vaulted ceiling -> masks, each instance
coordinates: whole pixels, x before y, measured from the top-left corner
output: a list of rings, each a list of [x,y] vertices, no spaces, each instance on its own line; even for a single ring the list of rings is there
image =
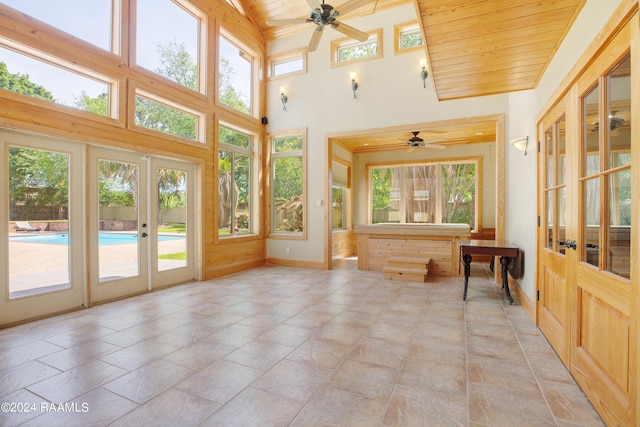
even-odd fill
[[[399,5],[414,4],[425,42],[425,51],[438,100],[448,100],[504,93],[535,88],[555,53],[586,0],[362,0],[363,5],[339,18],[341,19],[368,15]],[[265,22],[272,20],[307,17],[310,11],[309,0],[228,0],[235,3],[241,3],[250,19],[258,25],[268,41],[295,33],[309,30],[309,24],[270,27]],[[337,10],[345,1],[335,0]],[[469,138],[475,137],[475,130],[470,130]],[[456,134],[454,139],[458,140],[466,136]]]

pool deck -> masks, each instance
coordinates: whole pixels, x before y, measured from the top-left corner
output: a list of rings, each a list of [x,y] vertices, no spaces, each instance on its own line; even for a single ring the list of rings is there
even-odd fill
[[[36,243],[13,241],[9,240],[9,272],[12,292],[18,292],[39,287],[57,285],[67,282],[67,270],[65,266],[69,265],[68,245]],[[114,277],[131,276],[137,274],[137,245],[128,243],[123,244],[100,246],[99,253],[102,277]],[[178,253],[185,250],[185,240],[168,240],[158,242],[158,254]],[[159,270],[168,269],[183,263],[182,261],[164,260],[159,260]],[[85,251],[86,263],[90,262],[90,252]],[[25,236],[25,233],[13,233],[8,236]],[[41,235],[46,233],[28,233],[32,235]]]

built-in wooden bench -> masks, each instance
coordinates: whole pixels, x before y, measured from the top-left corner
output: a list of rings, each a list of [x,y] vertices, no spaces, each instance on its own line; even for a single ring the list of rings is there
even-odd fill
[[[387,262],[387,266],[383,267],[384,278],[387,280],[399,280],[417,282],[425,282],[427,279],[430,259],[410,257],[390,257]]]

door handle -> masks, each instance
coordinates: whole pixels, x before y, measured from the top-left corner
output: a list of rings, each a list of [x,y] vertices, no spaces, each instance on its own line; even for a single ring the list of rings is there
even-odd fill
[[[577,243],[575,240],[571,241],[568,238],[564,243],[565,247],[570,248],[574,250],[578,249],[577,248]]]
[[[141,237],[145,238],[149,235],[147,233],[143,232],[141,235]]]

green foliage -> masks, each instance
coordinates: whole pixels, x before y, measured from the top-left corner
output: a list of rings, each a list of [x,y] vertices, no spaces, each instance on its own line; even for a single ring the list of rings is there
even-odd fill
[[[185,234],[186,232],[186,224],[182,223],[174,223],[159,227],[157,231],[160,233],[164,232],[165,233],[176,233]]]
[[[19,205],[24,208],[23,213],[24,218],[33,217],[33,213],[46,206],[55,206],[60,207],[59,211],[63,217],[58,219],[67,219],[66,213],[62,207],[68,206],[69,190],[69,155],[49,151],[14,147],[9,148],[9,191],[10,205],[14,206]],[[11,218],[15,220],[21,218]]]
[[[365,41],[367,42],[341,47],[338,50],[338,62],[344,62],[348,61],[376,55],[378,50],[378,45],[377,41]]]
[[[178,252],[180,253],[175,253],[160,255],[158,255],[158,259],[175,260],[186,261],[186,252]]]
[[[186,206],[186,195],[185,191],[186,179],[186,173],[183,171],[162,168],[157,171],[158,195],[159,208],[181,208]]]
[[[233,84],[233,76],[235,72],[231,66],[227,58],[221,57],[219,61],[218,90],[218,96],[221,103],[246,114],[251,114],[250,106],[242,99],[242,95]]]
[[[418,31],[416,32],[403,34],[401,38],[401,45],[402,49],[405,49],[417,46],[423,45],[422,34]]]
[[[301,196],[294,196],[289,199],[281,198],[276,198],[275,200],[276,214],[280,219],[274,228],[276,232],[303,232],[303,202]]]
[[[165,44],[159,45],[157,47],[159,51],[160,65],[155,72],[181,85],[193,90],[198,90],[198,68],[196,63],[186,49],[184,43],[178,43],[174,41],[170,41]]]
[[[11,91],[48,101],[55,102],[55,99],[51,93],[44,87],[30,81],[29,75],[16,73],[10,73],[5,62],[0,62],[0,87]]]
[[[373,198],[373,210],[380,210],[386,208],[389,204],[389,198],[391,190],[391,175],[392,170],[389,168],[376,168],[371,171]]]
[[[109,98],[107,93],[103,93],[94,98],[89,97],[87,93],[83,90],[79,97],[74,97],[74,107],[78,109],[96,114],[107,117],[109,114]]]

